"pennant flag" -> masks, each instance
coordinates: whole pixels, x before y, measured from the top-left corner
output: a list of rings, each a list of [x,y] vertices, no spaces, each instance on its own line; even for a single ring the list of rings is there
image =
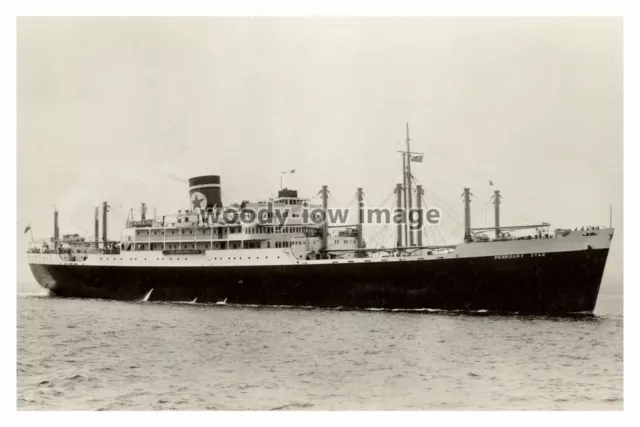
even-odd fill
[[[31,231],[31,226],[32,225],[28,224],[25,229],[24,232],[25,233],[27,233],[30,229]]]
[[[291,174],[295,173],[296,169],[291,169],[293,170],[283,171],[279,173],[284,174],[289,174],[287,173]]]
[[[417,156],[412,156],[411,159],[412,162],[416,162],[421,163],[423,160],[424,155],[415,155]]]

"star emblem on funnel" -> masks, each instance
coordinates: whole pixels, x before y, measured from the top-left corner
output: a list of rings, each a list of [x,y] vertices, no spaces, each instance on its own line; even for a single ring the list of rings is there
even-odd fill
[[[206,208],[206,198],[202,193],[198,192],[194,192],[191,196],[191,203],[194,210],[198,208],[201,209],[203,208],[203,203]]]

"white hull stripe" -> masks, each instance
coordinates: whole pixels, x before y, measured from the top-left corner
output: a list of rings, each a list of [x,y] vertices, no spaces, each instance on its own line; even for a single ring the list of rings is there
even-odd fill
[[[201,185],[196,185],[189,187],[190,190],[194,190],[204,188],[220,188],[221,185],[219,184],[203,184]]]
[[[434,253],[430,255],[424,252],[411,256],[375,258],[360,258],[307,261],[291,249],[282,249],[278,248],[207,250],[204,254],[194,255],[163,255],[162,251],[126,251],[116,255],[102,254],[89,254],[88,259],[84,261],[66,261],[64,255],[27,253],[28,262],[32,264],[137,267],[181,267],[190,266],[194,267],[241,266],[246,267],[255,266],[308,264],[313,265],[359,263],[434,261],[442,259],[485,257],[493,257],[497,259],[519,258],[523,256],[544,256],[557,253],[595,249],[609,249],[614,230],[599,230],[592,235],[585,236],[580,231],[563,238],[461,244],[452,252],[445,254]]]

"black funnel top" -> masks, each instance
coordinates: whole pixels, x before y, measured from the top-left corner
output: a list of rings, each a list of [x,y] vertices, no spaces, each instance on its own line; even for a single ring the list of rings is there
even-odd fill
[[[221,193],[220,176],[216,175],[207,175],[203,176],[195,177],[189,179],[189,187],[190,209],[194,210],[198,208],[204,209],[206,208],[210,209],[215,206],[219,208],[222,206]]]

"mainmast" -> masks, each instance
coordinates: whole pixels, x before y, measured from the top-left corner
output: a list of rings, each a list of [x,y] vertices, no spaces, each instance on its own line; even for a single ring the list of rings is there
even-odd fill
[[[404,244],[408,246],[408,226],[407,228],[408,221],[407,186],[407,178],[406,169],[407,169],[406,165],[408,160],[410,160],[409,153],[402,152],[403,160],[403,185],[404,213]]]
[[[414,246],[414,234],[412,230],[409,230],[409,220],[408,222],[409,215],[412,209],[412,185],[411,162],[410,137],[409,134],[409,125],[407,122],[406,127],[406,133],[407,159],[406,166],[407,164],[406,175],[407,189],[408,205],[408,209],[406,213],[407,219],[405,226],[408,230],[409,238],[408,242],[409,246]]]
[[[413,206],[413,194],[412,183],[413,177],[411,171],[411,161],[422,162],[424,153],[411,153],[410,146],[409,124],[406,122],[406,151],[399,151],[402,155],[402,160],[403,164],[402,168],[403,182],[402,187],[404,199],[404,209],[405,213],[404,224],[404,245],[410,247],[415,246],[414,237],[414,231],[409,228],[409,216]],[[414,158],[413,154],[417,154]]]

